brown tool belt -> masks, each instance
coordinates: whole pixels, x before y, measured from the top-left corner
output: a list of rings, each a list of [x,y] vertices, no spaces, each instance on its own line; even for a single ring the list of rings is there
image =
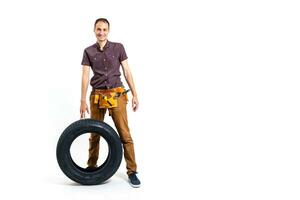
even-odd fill
[[[91,93],[93,95],[95,95],[94,102],[94,104],[98,104],[98,107],[101,108],[110,108],[117,107],[118,105],[118,98],[123,95],[125,95],[126,99],[127,100],[128,100],[127,93],[129,90],[126,91],[123,87],[116,87],[118,88],[104,89],[93,89]]]
[[[115,87],[117,88],[105,89],[97,89],[93,88],[92,90],[92,94],[99,94],[103,93],[116,92],[124,92],[125,90],[125,88],[121,87]]]

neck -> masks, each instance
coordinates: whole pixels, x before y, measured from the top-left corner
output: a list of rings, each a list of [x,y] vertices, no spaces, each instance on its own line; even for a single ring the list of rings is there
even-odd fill
[[[103,50],[103,48],[107,42],[107,40],[102,40],[104,41],[98,41],[98,43],[100,47],[101,50]]]

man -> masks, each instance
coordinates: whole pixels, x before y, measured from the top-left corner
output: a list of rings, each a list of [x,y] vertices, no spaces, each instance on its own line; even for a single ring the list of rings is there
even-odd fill
[[[91,80],[92,91],[90,97],[91,118],[103,121],[107,109],[112,118],[123,145],[125,161],[130,185],[134,187],[140,187],[140,182],[136,175],[137,171],[136,172],[137,167],[135,159],[134,146],[128,125],[126,106],[128,101],[126,92],[120,78],[120,66],[121,64],[124,76],[132,93],[132,107],[134,112],[137,111],[139,104],[136,90],[131,72],[129,67],[125,50],[122,44],[108,41],[108,36],[110,28],[110,24],[106,18],[100,18],[95,21],[94,28],[94,32],[97,39],[96,43],[86,48],[84,51],[82,62],[83,70],[82,76],[81,97],[81,103],[80,110],[81,118],[85,118],[85,112],[89,113],[86,97],[89,79],[89,70],[92,69],[94,75]],[[99,144],[100,136],[91,132],[89,140],[89,158],[87,164],[88,165],[87,169],[92,169],[97,167],[97,163],[99,152]],[[103,109],[102,101],[108,98],[103,94],[116,94],[115,91],[119,91],[119,95],[116,101],[117,107],[104,107]],[[107,101],[111,106],[111,104],[113,97],[111,102]]]

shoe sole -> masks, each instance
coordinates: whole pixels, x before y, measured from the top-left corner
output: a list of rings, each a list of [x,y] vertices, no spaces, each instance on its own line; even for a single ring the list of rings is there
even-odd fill
[[[135,188],[139,188],[141,185],[142,184],[137,185],[133,185],[130,181],[128,181],[131,186]]]

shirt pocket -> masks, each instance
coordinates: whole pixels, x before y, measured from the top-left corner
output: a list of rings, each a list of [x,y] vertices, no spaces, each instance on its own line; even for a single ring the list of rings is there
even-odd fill
[[[109,64],[113,67],[112,68],[118,67],[120,65],[119,61],[118,56],[115,52],[114,54],[108,55],[108,60]]]
[[[97,53],[92,56],[91,57],[91,65],[95,67],[96,66],[102,66],[103,64],[103,56],[101,54]]]

